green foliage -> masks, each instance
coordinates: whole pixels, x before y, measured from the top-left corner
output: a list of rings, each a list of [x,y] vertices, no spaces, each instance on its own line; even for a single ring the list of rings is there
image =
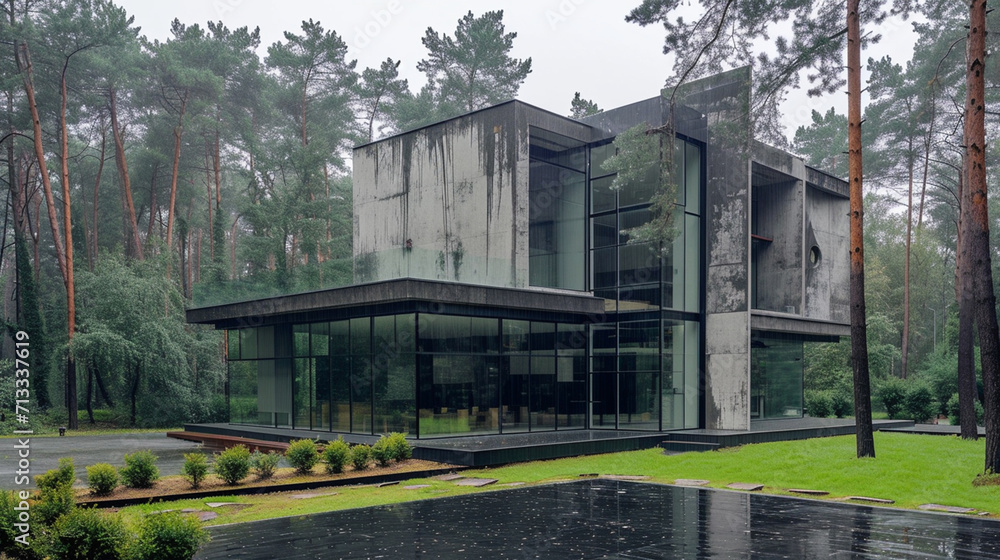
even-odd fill
[[[165,277],[165,263],[157,260],[129,261],[111,255],[103,256],[92,272],[81,270],[77,277],[77,301],[80,332],[73,338],[72,347],[80,374],[89,369],[99,374],[118,414],[137,426],[177,426],[184,422],[221,420],[218,399],[213,397],[224,391],[224,368],[219,356],[221,333],[186,325],[184,317],[184,299],[173,284]]]
[[[60,518],[56,523],[49,544],[52,555],[59,559],[99,560],[117,560],[122,557],[121,551],[126,541],[126,533],[122,520],[118,515],[91,508],[78,508]]]
[[[795,152],[803,156],[808,164],[838,177],[847,178],[847,137],[848,125],[846,115],[836,113],[835,109],[832,107],[824,115],[813,109],[811,113],[811,123],[808,127],[802,126],[796,129],[793,141],[793,148]]]
[[[14,524],[18,522],[18,512],[13,508],[17,507],[20,501],[15,491],[0,490],[0,550],[7,551],[13,551],[18,545],[14,539],[20,532],[15,529]]]
[[[382,436],[371,446],[371,456],[379,467],[387,467],[392,463],[393,457],[391,448],[386,436]]]
[[[915,376],[927,384],[939,406],[936,412],[942,414],[948,414],[947,404],[952,394],[957,393],[958,389],[956,369],[957,354],[938,352],[928,357],[921,365]]]
[[[815,418],[826,418],[832,414],[832,400],[828,391],[805,391],[805,402],[808,415]]]
[[[342,473],[344,467],[351,455],[350,446],[344,441],[342,437],[338,437],[335,441],[330,442],[326,447],[323,453],[323,459],[327,473],[334,474]]]
[[[145,560],[187,560],[192,558],[199,548],[209,540],[209,534],[195,517],[174,512],[166,512],[144,517],[139,528],[137,538],[132,551],[133,557]]]
[[[116,468],[112,465],[105,463],[101,463],[86,467],[88,483],[92,493],[98,496],[105,496],[112,493],[119,483],[119,476]]]
[[[229,448],[216,455],[214,468],[217,475],[223,479],[229,485],[235,485],[248,476],[251,468],[251,462],[249,449],[243,443]]]
[[[193,488],[198,488],[207,475],[209,467],[206,455],[203,453],[188,453],[184,455],[185,462],[182,467],[182,473],[186,480],[188,480]]]
[[[531,71],[531,59],[514,59],[510,55],[517,33],[505,33],[502,11],[488,11],[478,18],[470,11],[459,20],[453,37],[428,27],[422,41],[428,52],[428,57],[417,62],[417,68],[427,76],[429,94],[436,106],[436,114],[429,115],[431,122],[489,106],[516,97],[519,88]]]
[[[250,458],[251,464],[251,468],[259,479],[268,479],[273,476],[282,456],[275,452],[262,453],[258,450],[253,453]]]
[[[389,434],[386,436],[391,453],[392,459],[397,462],[401,462],[410,459],[412,456],[412,447],[405,437],[405,434],[395,432]]]
[[[598,107],[596,103],[591,100],[583,99],[580,92],[576,92],[571,102],[571,111],[569,116],[575,119],[579,119],[601,113],[603,110]]]
[[[366,444],[359,444],[351,447],[351,455],[350,459],[354,469],[359,471],[367,469],[372,459],[372,448]]]
[[[905,381],[894,377],[890,377],[881,381],[877,384],[874,397],[877,401],[881,402],[890,419],[896,419],[900,418],[902,413],[907,389]]]
[[[956,426],[960,426],[960,417],[959,396],[956,391],[948,400],[946,406],[950,424]],[[984,423],[985,411],[980,401],[976,398],[974,405],[977,426],[982,426]]]
[[[850,367],[850,344],[848,339],[837,343],[804,343],[803,360],[804,389],[809,390],[817,390],[828,391],[836,388],[843,384],[851,384],[852,374]]]
[[[643,183],[654,182],[655,189],[650,201],[651,220],[640,226],[627,230],[631,243],[650,243],[666,251],[677,233],[673,220],[677,195],[677,185],[674,177],[673,140],[670,135],[651,131],[644,122],[619,134],[613,142],[617,152],[602,163],[603,171],[616,173],[611,186],[613,190],[639,189]]]
[[[843,418],[853,414],[853,395],[850,388],[846,387],[842,387],[831,392],[831,408],[834,415],[838,418]]]
[[[57,488],[67,486],[71,486],[75,480],[75,475],[74,466],[72,458],[59,458],[58,467],[36,477],[35,482],[39,490],[44,490]]]
[[[40,409],[47,409],[51,405],[48,383],[50,363],[50,350],[44,321],[39,309],[39,299],[38,288],[35,281],[28,249],[28,242],[22,233],[15,233],[15,253],[18,290],[21,300],[19,308],[22,315],[19,319],[18,328],[28,333],[32,359],[31,378],[33,394]]]
[[[905,416],[917,422],[923,423],[927,421],[935,416],[937,407],[930,389],[923,384],[911,382],[907,388],[902,406]]]
[[[315,441],[308,439],[291,441],[289,446],[285,453],[285,456],[291,466],[295,468],[298,473],[303,474],[310,473],[319,460],[319,456]]]
[[[159,471],[156,465],[157,458],[150,450],[144,450],[129,454],[125,454],[124,459],[125,465],[119,472],[124,485],[131,488],[150,488],[159,477]]]

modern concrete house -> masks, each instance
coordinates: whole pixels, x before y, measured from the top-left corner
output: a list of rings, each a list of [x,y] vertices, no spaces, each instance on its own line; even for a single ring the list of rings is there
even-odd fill
[[[573,430],[671,431],[698,428],[748,431],[755,419],[802,418],[802,343],[848,336],[848,190],[845,182],[805,165],[801,159],[749,138],[749,72],[743,68],[683,86],[670,104],[670,92],[577,121],[514,100],[358,147],[353,156],[355,286],[189,310],[187,320],[228,330],[230,423],[366,435],[401,430],[416,438]],[[673,243],[665,248],[631,240],[630,230],[648,221],[658,176],[628,189],[611,189],[614,178],[602,163],[615,152],[614,137],[637,124],[656,128],[673,121],[677,194]]]

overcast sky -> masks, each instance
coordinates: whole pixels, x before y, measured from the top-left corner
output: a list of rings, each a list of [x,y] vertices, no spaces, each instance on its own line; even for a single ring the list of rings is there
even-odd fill
[[[459,18],[472,9],[477,16],[486,10],[503,9],[506,30],[517,32],[512,55],[518,58],[532,57],[532,72],[521,87],[518,99],[561,114],[567,114],[575,90],[604,108],[611,108],[656,95],[671,72],[671,59],[662,54],[664,32],[660,26],[643,27],[625,22],[623,17],[641,0],[495,0],[475,3],[453,0],[326,0],[173,0],[169,2],[152,2],[148,0],[117,0],[135,19],[146,37],[164,40],[168,37],[170,21],[175,17],[188,24],[222,20],[229,28],[260,26],[262,42],[261,57],[266,56],[266,47],[283,38],[283,31],[301,32],[301,21],[312,18],[321,22],[326,29],[333,29],[349,44],[349,59],[358,59],[358,69],[377,66],[387,57],[402,61],[400,71],[415,92],[425,82],[415,63],[427,55],[421,41],[428,26],[453,36]],[[846,95],[815,99],[792,93],[783,113],[789,137],[798,125],[808,125],[812,108],[823,111],[834,105],[840,113],[846,112]],[[886,39],[862,57],[889,55],[901,63],[909,58],[912,44],[910,23],[892,19],[881,29]]]

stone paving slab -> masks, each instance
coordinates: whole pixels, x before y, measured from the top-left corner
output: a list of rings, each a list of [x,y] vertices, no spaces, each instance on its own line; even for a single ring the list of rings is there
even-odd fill
[[[462,486],[481,487],[496,483],[498,479],[476,478],[464,478],[455,482],[456,485]]]
[[[699,479],[676,479],[674,483],[675,485],[686,486],[706,486],[711,481]]]
[[[432,485],[426,484],[417,484],[415,485],[408,485],[403,487],[404,489],[411,490],[426,488],[430,487]]]
[[[962,514],[975,513],[976,510],[972,508],[942,505],[938,504],[923,504],[918,506],[919,510],[938,511],[950,513]]]
[[[318,497],[329,496],[333,496],[338,494],[335,492],[329,492],[327,493],[310,493],[296,494],[289,497],[292,499],[309,499]]]
[[[758,491],[763,488],[763,484],[745,483],[730,483],[725,487],[736,490],[749,491]]]
[[[789,489],[786,491],[793,493],[806,495],[817,496],[824,496],[829,494],[829,492],[821,490],[801,489]]]
[[[218,514],[215,512],[200,512],[196,514],[200,521],[204,522],[212,520],[218,517]]]
[[[440,475],[433,477],[435,480],[444,481],[452,481],[460,479],[465,478],[464,476],[458,474],[452,473],[450,474]]]
[[[605,474],[600,477],[603,478],[615,480],[634,481],[648,480],[652,477],[645,475],[615,475]]]
[[[526,484],[523,482],[512,482],[510,483],[506,483],[501,486],[509,487],[513,487],[522,486]]]
[[[398,485],[400,481],[391,481],[387,482],[384,482],[376,484],[376,487],[380,488],[389,486]]]
[[[861,496],[849,496],[844,498],[845,500],[867,502],[871,503],[884,504],[893,504],[896,502],[894,500],[871,497]]]
[[[205,502],[205,505],[211,508],[217,508],[221,507],[230,506],[243,505],[238,503],[232,502]]]

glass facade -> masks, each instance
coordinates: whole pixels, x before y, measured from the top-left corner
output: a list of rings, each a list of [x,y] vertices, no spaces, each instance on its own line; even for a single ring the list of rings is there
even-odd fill
[[[595,296],[604,298],[608,321],[591,327],[591,428],[645,430],[692,428],[699,426],[700,357],[701,257],[702,147],[679,137],[675,142],[677,202],[674,224],[676,235],[668,248],[630,241],[630,231],[652,219],[649,201],[654,194],[659,173],[653,165],[644,180],[628,189],[612,189],[615,176],[604,170],[603,164],[615,151],[612,142],[591,147],[589,171],[590,214],[590,282]]]
[[[585,428],[586,409],[586,329],[584,325],[424,313],[355,318],[348,320],[229,331],[230,422],[362,434],[401,432],[424,437],[471,434],[506,433]],[[240,347],[271,348],[287,333],[290,357],[279,359],[243,359]],[[263,344],[261,333],[267,333],[273,341]],[[243,344],[251,337],[262,344]]]
[[[751,418],[794,418],[803,416],[803,340],[790,337],[782,337],[774,333],[753,332],[751,343]]]

